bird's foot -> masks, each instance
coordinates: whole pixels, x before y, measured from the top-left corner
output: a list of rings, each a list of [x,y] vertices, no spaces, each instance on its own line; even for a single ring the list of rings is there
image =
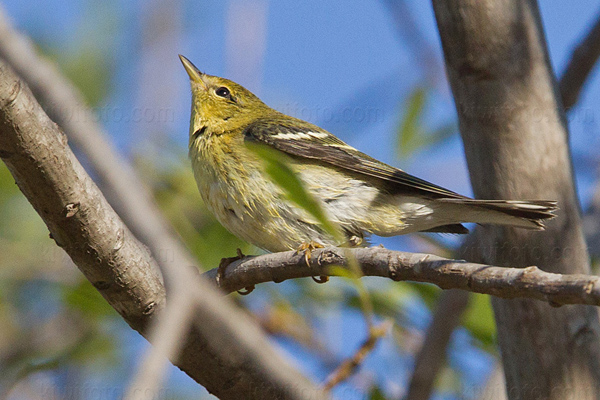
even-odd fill
[[[304,256],[306,264],[310,269],[310,260],[312,256],[312,251],[319,248],[323,248],[324,245],[313,240],[309,242],[305,242],[300,245],[296,251],[296,255],[304,251]],[[321,275],[322,276],[312,276],[313,281],[320,284],[328,282],[329,277]]]

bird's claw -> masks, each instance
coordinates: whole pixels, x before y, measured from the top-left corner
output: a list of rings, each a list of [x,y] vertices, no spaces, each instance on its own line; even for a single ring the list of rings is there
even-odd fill
[[[238,290],[237,293],[243,296],[245,296],[249,294],[255,289],[255,285],[250,285],[252,286],[247,287],[242,290]]]
[[[321,275],[322,276],[311,276],[312,280],[317,283],[319,284],[323,284],[328,282],[330,277]]]
[[[322,248],[325,246],[313,240],[309,242],[305,242],[300,245],[296,251],[296,254],[299,254],[300,252],[304,252],[304,258],[307,265],[310,269],[310,260],[312,256],[312,251],[318,248]],[[320,276],[310,276],[315,282],[320,284],[328,282],[329,278],[330,277],[322,275]]]

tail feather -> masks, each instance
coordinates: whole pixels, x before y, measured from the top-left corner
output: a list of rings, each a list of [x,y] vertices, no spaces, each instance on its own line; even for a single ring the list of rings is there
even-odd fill
[[[467,199],[439,199],[439,201],[467,206],[472,210],[471,214],[474,220],[465,222],[472,222],[484,224],[496,224],[514,226],[520,227],[528,229],[541,230],[544,228],[544,221],[556,217],[554,213],[558,208],[556,201],[536,200],[528,201],[506,200],[489,200]],[[499,213],[480,212],[476,212],[476,208],[488,210],[496,211]]]

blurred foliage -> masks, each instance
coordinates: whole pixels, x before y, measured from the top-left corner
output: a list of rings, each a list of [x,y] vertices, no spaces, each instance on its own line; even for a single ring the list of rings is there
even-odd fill
[[[491,305],[491,301],[490,296],[471,292],[468,306],[464,314],[462,319],[464,327],[490,352],[495,352],[496,326],[493,311]]]
[[[6,167],[2,164],[0,168],[0,251],[0,338],[0,368],[3,372],[0,382],[0,395],[36,373],[74,365],[109,366],[115,363],[116,355],[113,336],[105,331],[103,323],[107,318],[119,320],[116,313],[72,264],[64,252],[49,238],[47,228],[16,186]]]
[[[101,3],[87,1],[84,8],[85,14],[82,19],[82,24],[78,27],[79,35],[74,35],[78,39],[58,46],[44,35],[34,37],[39,52],[56,63],[61,72],[81,91],[88,105],[94,107],[100,105],[106,98],[109,93],[110,84],[114,71],[114,58],[113,53],[116,37],[103,33],[116,31],[118,24],[122,22],[119,17],[118,4],[113,0],[109,0]]]
[[[382,390],[377,386],[373,386],[370,391],[368,395],[368,399],[371,400],[386,400],[386,398]]]
[[[450,122],[432,130],[428,129],[424,119],[428,103],[428,91],[426,87],[420,86],[416,86],[408,96],[402,108],[402,112],[403,116],[400,122],[398,129],[397,149],[399,154],[405,157],[410,155],[425,148],[441,144],[445,140],[449,138],[458,130],[455,122]]]
[[[432,285],[428,285],[402,281],[389,285],[379,285],[376,290],[371,290],[370,294],[375,314],[381,317],[396,318],[401,318],[397,321],[402,325],[406,321],[402,319],[402,312],[406,306],[417,298],[424,301],[423,293],[427,297],[432,297],[425,302],[433,305],[433,298],[437,298],[439,291]],[[345,298],[345,305],[352,307],[359,307],[358,297],[352,295]]]
[[[424,137],[423,127],[421,125],[421,118],[424,110],[426,99],[426,93],[425,89],[421,87],[417,87],[410,95],[407,100],[404,109],[404,115],[399,130],[399,143],[398,150],[401,154],[406,155],[411,153],[417,148],[420,138]]]
[[[84,93],[88,105],[93,106],[99,105],[106,97],[108,93],[108,86],[98,83],[107,82],[111,74],[109,57],[97,47],[89,45],[90,41],[82,41],[81,47],[66,57],[62,53],[60,57],[56,56],[56,60],[60,60],[61,71]]]
[[[439,392],[446,393],[459,393],[461,388],[461,378],[459,373],[455,370],[447,366],[445,366],[440,372],[436,380],[436,387]]]
[[[83,279],[74,285],[65,286],[61,287],[62,302],[71,309],[79,311],[82,316],[89,319],[93,322],[102,318],[115,315],[115,311],[87,279]]]

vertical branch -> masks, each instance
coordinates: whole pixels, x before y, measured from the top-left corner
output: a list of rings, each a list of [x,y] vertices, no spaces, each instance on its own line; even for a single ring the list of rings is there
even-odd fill
[[[536,1],[530,0],[434,0],[433,4],[442,42],[448,75],[454,95],[472,183],[477,198],[527,199],[538,198],[558,200],[561,210],[543,233],[497,227],[479,229],[479,247],[486,262],[504,265],[526,266],[537,264],[552,272],[569,273],[589,273],[588,257],[581,227],[578,203],[574,189],[566,123],[551,70]],[[565,398],[592,399],[600,397],[599,328],[597,311],[586,307],[566,307],[558,309],[526,300],[505,300],[493,299],[509,399],[543,398],[556,400]]]
[[[581,41],[575,48],[572,57],[559,82],[560,94],[566,111],[575,106],[583,87],[600,55],[600,17]],[[427,332],[425,343],[435,340],[428,336],[433,336],[442,340],[450,335],[451,331],[455,329],[455,325],[448,322],[457,319],[464,311],[468,302],[459,303],[459,297],[466,295],[458,290],[443,294],[436,307],[431,325]],[[429,392],[422,391],[423,395],[419,398],[428,398],[441,365],[446,360],[442,356],[441,344],[437,344],[439,357],[429,357],[432,345],[428,344],[416,355],[415,370],[411,384],[422,388],[429,387]],[[586,214],[584,220],[584,227],[590,253],[597,256],[600,252],[600,217],[598,216],[600,208],[600,189],[592,198],[592,205]],[[498,382],[493,382],[499,375],[502,380],[500,384],[505,387],[502,367],[498,366],[495,371],[485,392],[495,390],[494,394],[483,398],[497,398],[501,395],[506,398],[505,392],[498,393]],[[474,243],[474,235],[469,235],[462,247],[461,254],[470,250],[468,259],[472,261],[483,262]],[[462,309],[457,305],[452,309],[453,315],[442,311],[447,308],[447,302],[454,304],[462,304]],[[422,362],[430,367],[419,373],[419,366]],[[427,362],[420,360],[427,358]],[[465,254],[460,257],[465,259]],[[414,398],[409,395],[409,399]],[[416,380],[420,381],[417,385]]]

